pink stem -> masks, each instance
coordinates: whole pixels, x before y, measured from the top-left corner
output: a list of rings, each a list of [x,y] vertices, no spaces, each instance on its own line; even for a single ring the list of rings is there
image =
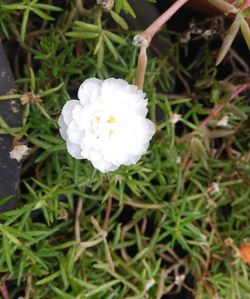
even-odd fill
[[[150,43],[156,32],[159,31],[162,26],[179,10],[185,3],[189,1],[190,0],[178,0],[167,10],[157,19],[143,32],[141,33],[149,42]]]
[[[135,79],[135,84],[138,88],[142,90],[143,88],[145,74],[146,70],[147,62],[147,55],[146,50],[155,34],[184,4],[190,0],[178,0],[157,19],[144,31],[137,36],[135,37],[140,37],[140,43],[136,45],[140,45],[141,49],[139,54],[136,72]]]
[[[0,285],[0,292],[2,296],[3,299],[10,299],[8,290],[6,285],[5,284],[1,284],[3,285]]]
[[[225,107],[227,103],[231,102],[233,100],[249,86],[247,84],[243,84],[236,88],[235,90],[230,96],[227,102],[220,104],[212,109],[209,114],[201,123],[200,128],[203,128],[207,126],[207,125],[210,121],[212,119]]]
[[[250,6],[250,0],[245,0],[242,4],[240,8],[242,10],[243,10]]]
[[[247,84],[243,84],[241,85],[237,88],[235,90],[231,95],[229,99],[229,101],[231,101],[236,98],[236,97],[240,95],[240,93],[242,93],[245,89],[249,87],[249,85]]]

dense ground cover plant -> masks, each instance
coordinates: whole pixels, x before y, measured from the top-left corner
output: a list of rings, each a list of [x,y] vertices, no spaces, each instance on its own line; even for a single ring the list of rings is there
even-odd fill
[[[81,162],[72,158],[66,151],[66,147],[58,132],[58,118],[66,101],[76,97],[77,88],[86,78],[95,77],[103,80],[110,77],[121,78],[132,84],[136,73],[138,49],[131,44],[135,33],[121,16],[121,12],[135,16],[135,12],[126,0],[116,0],[111,11],[112,2],[99,1],[101,5],[95,5],[95,1],[89,1],[84,7],[82,1],[36,1],[25,0],[9,4],[1,0],[0,17],[1,34],[16,78],[17,91],[0,99],[19,98],[23,106],[23,126],[19,128],[9,128],[1,121],[1,133],[13,134],[15,144],[24,144],[30,148],[24,161],[20,197],[17,209],[1,214],[0,234],[1,240],[0,255],[1,293],[4,298],[107,298],[157,298],[186,289],[196,298],[207,298],[248,299],[250,294],[248,265],[249,221],[249,159],[249,67],[242,53],[232,48],[227,47],[228,54],[221,68],[215,68],[217,54],[221,44],[221,39],[228,27],[221,18],[208,19],[199,23],[194,22],[181,32],[164,31],[163,38],[171,42],[163,55],[149,57],[143,87],[149,100],[149,117],[156,125],[156,133],[148,151],[137,164],[129,167],[123,166],[113,173],[103,174],[93,168],[88,161]],[[194,281],[190,284],[190,272]]]

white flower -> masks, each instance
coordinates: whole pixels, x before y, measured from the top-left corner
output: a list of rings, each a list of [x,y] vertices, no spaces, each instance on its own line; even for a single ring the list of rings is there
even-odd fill
[[[218,183],[217,182],[213,182],[210,188],[210,194],[214,194],[220,192],[220,188]]]
[[[151,288],[153,288],[151,287],[155,284],[155,280],[152,278],[148,281],[147,282],[145,287],[145,291],[147,291]]]
[[[180,156],[177,156],[176,159],[176,164],[181,164],[182,160]]]
[[[228,126],[229,118],[228,116],[224,116],[217,122],[217,126],[226,127]]]
[[[173,124],[175,124],[181,120],[182,119],[182,115],[181,114],[173,113],[170,118],[170,122]]]
[[[20,145],[16,145],[10,153],[10,157],[11,159],[15,159],[19,162],[26,156],[27,156],[30,150],[31,149],[26,146],[27,145],[18,144]]]
[[[95,78],[90,78],[83,82],[78,91],[78,96],[79,100],[70,100],[64,106],[58,121],[61,135],[66,141],[68,151],[75,159],[87,159],[91,161],[92,165],[103,173],[115,170],[121,165],[128,165],[135,164],[147,150],[151,139],[155,132],[155,127],[153,123],[146,118],[147,112],[147,100],[144,93],[135,86],[128,84],[125,80],[110,78],[103,81]]]

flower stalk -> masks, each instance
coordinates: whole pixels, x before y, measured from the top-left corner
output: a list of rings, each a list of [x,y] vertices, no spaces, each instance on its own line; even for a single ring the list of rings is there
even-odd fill
[[[0,282],[1,283],[0,286],[0,293],[3,299],[10,299],[8,290],[6,285],[5,282]]]
[[[143,32],[140,35],[144,36],[148,41],[150,43],[155,34],[159,31],[164,24],[178,11],[185,3],[189,1],[190,0],[178,0],[168,9],[158,18]]]
[[[80,197],[78,200],[76,212],[75,219],[75,239],[77,243],[80,243],[81,241],[81,237],[80,233],[81,235],[80,228],[80,218],[82,210],[83,205],[83,201]]]
[[[147,63],[147,51],[146,53],[147,48],[150,44],[154,36],[171,17],[187,2],[190,0],[178,0],[158,18],[144,31],[142,32],[134,38],[133,43],[134,45],[139,46],[140,46],[140,51],[138,59],[136,74],[135,79],[135,84],[139,89],[143,89],[144,80]]]
[[[135,78],[135,85],[141,90],[143,90],[144,81],[146,69],[147,63],[147,48],[149,44],[146,39],[143,38],[143,41],[140,46],[140,52],[138,58],[136,73]]]

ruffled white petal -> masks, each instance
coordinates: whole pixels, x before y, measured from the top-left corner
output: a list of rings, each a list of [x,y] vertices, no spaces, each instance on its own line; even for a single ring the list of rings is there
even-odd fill
[[[151,139],[155,132],[155,126],[150,120],[146,118],[147,111],[147,100],[144,93],[135,86],[127,83],[125,80],[110,78],[103,81],[95,78],[91,78],[83,82],[79,89],[78,94],[80,101],[72,100],[66,103],[58,120],[61,135],[67,142],[67,148],[69,153],[76,159],[86,159],[90,160],[93,166],[104,173],[118,169],[122,165],[131,165],[137,163],[140,158],[147,150]]]
[[[103,81],[96,78],[91,78],[84,81],[79,88],[78,93],[78,97],[82,105],[85,105],[90,103],[91,97],[93,94],[97,97],[100,93],[101,86]]]
[[[97,160],[91,161],[94,168],[95,168],[104,173],[108,173],[107,172],[113,171],[119,168],[119,166],[117,165],[113,165],[115,164],[110,163],[103,159],[99,159],[101,160]]]
[[[80,146],[73,143],[68,140],[67,140],[66,144],[68,152],[70,153],[70,155],[76,159],[83,159],[82,155],[81,154],[81,150]]]
[[[76,122],[74,121],[72,121],[69,126],[67,130],[68,139],[71,140],[69,141],[80,146],[82,138],[84,137],[84,132],[83,130],[79,130],[79,128]]]
[[[72,112],[74,108],[80,104],[78,100],[71,100],[67,102],[64,106],[62,111],[63,119],[65,123],[67,126],[71,123],[72,119]]]
[[[59,130],[61,135],[64,140],[66,140],[68,136],[67,133],[67,126],[64,121],[63,118],[62,114],[61,114],[58,120],[58,125],[59,123],[60,128]]]

